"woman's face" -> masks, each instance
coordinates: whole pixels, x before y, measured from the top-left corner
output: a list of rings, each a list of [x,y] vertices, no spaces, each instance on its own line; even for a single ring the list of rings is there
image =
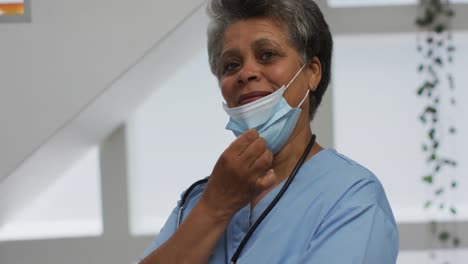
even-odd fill
[[[273,20],[265,18],[254,18],[235,22],[226,29],[224,36],[220,67],[220,84],[223,96],[228,106],[232,108],[252,102],[277,90],[283,85],[287,85],[302,66],[300,56],[290,43],[286,32]],[[285,92],[284,97],[292,107],[297,107],[306,94],[308,88],[314,92],[320,80],[321,69],[319,60],[314,58],[302,71]],[[306,100],[302,106],[308,117],[309,100]]]

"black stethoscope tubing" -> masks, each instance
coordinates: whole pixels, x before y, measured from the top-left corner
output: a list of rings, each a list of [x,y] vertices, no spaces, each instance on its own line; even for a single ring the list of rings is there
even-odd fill
[[[282,188],[279,192],[257,220],[252,226],[242,240],[237,249],[233,255],[231,259],[231,264],[236,264],[242,250],[254,232],[264,219],[270,212],[278,202],[286,191],[295,177],[300,168],[304,162],[315,142],[316,137],[317,136],[313,135],[300,159],[299,160]],[[181,200],[180,205],[177,222],[177,229],[181,222],[185,204],[191,192],[195,187],[208,181],[208,178],[197,181],[186,190]]]
[[[181,224],[183,215],[184,207],[188,198],[189,197],[192,190],[199,185],[206,183],[208,180],[208,178],[204,178],[206,179],[199,180],[194,183],[187,189],[182,197],[180,204],[178,215],[176,228],[178,228],[180,225]]]

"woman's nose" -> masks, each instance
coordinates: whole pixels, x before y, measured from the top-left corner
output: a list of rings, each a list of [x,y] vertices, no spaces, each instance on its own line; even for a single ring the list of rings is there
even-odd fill
[[[257,80],[259,77],[259,69],[257,65],[250,63],[248,64],[244,64],[242,68],[239,72],[237,82],[238,85],[244,85],[251,81]]]

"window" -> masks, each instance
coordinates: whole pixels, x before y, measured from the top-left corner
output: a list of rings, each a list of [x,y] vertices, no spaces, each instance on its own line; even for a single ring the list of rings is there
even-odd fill
[[[427,221],[431,215],[444,221],[449,215],[438,211],[427,211],[422,208],[426,197],[432,197],[433,190],[424,186],[422,176],[427,172],[424,168],[426,163],[422,155],[422,144],[425,131],[418,118],[424,106],[415,93],[420,80],[417,70],[419,59],[416,49],[416,35],[404,34],[341,36],[335,37],[335,43],[333,87],[335,140],[337,149],[371,169],[382,181],[398,222]],[[459,189],[468,188],[468,178],[463,176],[468,173],[468,124],[463,114],[468,112],[468,105],[460,103],[452,113],[459,132],[452,140],[450,148],[446,149],[458,160],[459,166],[455,172],[459,181]],[[453,68],[457,88],[456,93],[459,102],[467,102],[468,92],[465,88],[468,84],[468,77],[465,72],[468,67],[468,50],[460,48],[468,46],[468,32],[454,34],[455,46],[459,47],[456,52]],[[466,194],[460,191],[443,198],[447,201],[458,204],[459,218],[468,219],[468,208],[466,204]],[[447,175],[447,180],[452,175]]]

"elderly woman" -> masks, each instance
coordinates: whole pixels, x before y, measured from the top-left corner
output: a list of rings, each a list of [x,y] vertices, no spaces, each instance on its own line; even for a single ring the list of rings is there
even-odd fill
[[[224,108],[230,118],[227,126],[237,137],[218,159],[209,178],[193,185],[188,189],[147,252],[141,264],[186,263],[322,263],[340,264],[353,263],[385,264],[395,263],[398,251],[398,234],[396,224],[382,186],[372,172],[332,149],[323,149],[316,141],[309,125],[330,81],[332,40],[327,23],[317,5],[311,0],[211,0],[208,9],[211,21],[208,33],[208,50],[211,69],[218,79],[225,102]]]

